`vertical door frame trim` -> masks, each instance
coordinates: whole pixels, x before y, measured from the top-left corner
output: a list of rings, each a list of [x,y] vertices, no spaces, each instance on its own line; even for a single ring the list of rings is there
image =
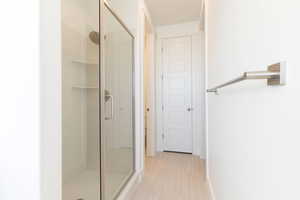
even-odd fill
[[[145,19],[147,19],[149,24],[150,25],[152,30],[151,39],[151,44],[153,47],[153,51],[151,56],[151,60],[152,66],[155,72],[155,30],[150,13],[145,3],[144,2],[140,2],[138,10],[138,14],[139,18],[138,23],[138,32],[139,38],[138,51],[141,53],[137,56],[139,56],[140,72],[139,70],[140,80],[140,97],[141,95],[140,102],[140,108],[139,113],[141,118],[142,118],[140,122],[140,132],[138,140],[139,148],[139,159],[140,163],[138,172],[143,175],[145,164],[145,141],[144,134],[145,130],[144,117],[144,66],[144,49],[145,37],[144,39],[145,33],[145,23],[146,23]],[[153,131],[155,135],[154,134],[154,139],[153,143],[154,148],[152,152],[154,156],[156,152],[156,125],[156,121],[154,120]],[[156,95],[155,87],[154,85],[154,90],[153,95]],[[154,102],[154,108],[156,108],[156,102]],[[155,119],[155,113],[154,115],[154,119]],[[155,77],[155,74],[152,76]],[[155,97],[154,100],[156,100]],[[155,85],[155,80],[154,83]]]
[[[144,92],[145,86],[145,80],[144,71],[146,66],[145,65],[145,45],[144,47],[145,42],[148,42],[149,48],[148,46],[149,58],[149,83],[149,90],[150,96],[148,100],[149,100],[150,108],[151,108],[148,115],[150,116],[150,126],[151,134],[149,138],[147,138],[147,141],[143,141],[143,149],[147,151],[145,152],[147,156],[155,156],[156,152],[156,147],[155,149],[156,141],[156,130],[155,109],[156,108],[155,101],[155,48],[155,36],[154,29],[152,24],[151,19],[147,13],[148,13],[144,8],[143,10],[144,14],[143,39],[142,58],[143,56],[143,72],[142,76],[143,90],[143,95],[144,95],[145,91]],[[147,23],[150,29],[148,33],[145,28],[145,27]],[[147,97],[143,96],[143,109],[145,104],[145,98]],[[148,34],[148,41],[145,40],[145,35]],[[144,146],[145,142],[147,142],[147,150]],[[146,113],[144,109],[143,115],[143,118]],[[145,122],[144,124],[144,131],[145,129]]]

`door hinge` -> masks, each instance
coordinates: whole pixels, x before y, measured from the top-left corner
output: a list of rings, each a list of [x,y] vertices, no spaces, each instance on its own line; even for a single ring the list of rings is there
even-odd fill
[[[164,111],[164,104],[162,107],[162,111]]]
[[[162,134],[162,138],[164,141],[165,137],[165,134]]]
[[[161,79],[164,80],[164,75],[161,75]]]
[[[162,54],[164,52],[164,48],[161,48]]]

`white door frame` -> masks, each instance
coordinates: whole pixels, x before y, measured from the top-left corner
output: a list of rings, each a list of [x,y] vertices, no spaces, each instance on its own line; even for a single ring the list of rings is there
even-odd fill
[[[207,88],[208,80],[208,73],[207,52],[207,36],[207,12],[206,1],[208,0],[204,0],[202,1],[201,16],[201,26],[200,26],[203,33],[203,43],[201,49],[202,52],[201,55],[204,56],[204,62],[202,62],[204,66],[203,65],[205,76],[205,83],[204,87]],[[204,112],[205,114],[204,119],[205,123],[204,132],[204,137],[205,153],[204,151],[205,159],[205,179],[209,181],[207,182],[210,182],[209,177],[209,161],[208,163],[209,158],[208,151],[209,153],[208,144],[208,96],[206,92],[205,91],[205,95],[204,100],[205,98],[204,107]]]
[[[201,38],[201,32],[186,33],[182,33],[174,31],[174,33],[170,32],[166,35],[157,33],[156,62],[156,122],[156,130],[157,136],[156,134],[157,151],[161,153],[164,149],[163,138],[163,113],[162,109],[163,105],[163,98],[162,91],[163,93],[162,76],[163,72],[162,53],[162,44],[164,39],[172,38],[177,37],[182,37]],[[199,110],[200,113],[204,109],[198,101],[199,101],[196,95],[199,95],[199,91],[201,87],[201,85],[199,89],[197,85],[200,85],[202,81],[200,81],[200,73],[203,73],[200,61],[199,65],[194,63],[194,57],[200,57],[200,53],[192,51],[192,60],[193,58],[192,67],[193,74],[192,79],[192,106],[194,109],[192,123],[193,147],[193,154],[204,158],[203,152],[201,147],[203,138],[204,139],[203,135],[202,127],[197,125],[202,124],[200,120],[203,120],[201,114],[196,114],[195,110]],[[199,38],[199,44],[197,48],[201,47]],[[194,38],[191,45],[194,46]],[[199,73],[193,73],[198,71]]]
[[[150,14],[145,4],[141,3],[139,10],[140,21],[139,22],[140,29],[139,34],[140,39],[139,50],[139,55],[140,59],[139,63],[141,67],[139,72],[140,78],[140,92],[141,96],[140,103],[140,110],[139,114],[141,118],[140,127],[140,133],[138,133],[140,136],[138,140],[139,152],[140,167],[141,171],[144,171],[145,154],[148,156],[155,156],[156,150],[156,138],[155,140],[156,134],[156,124],[155,126],[156,121],[154,119],[151,128],[153,131],[153,135],[152,139],[148,140],[148,148],[145,153],[145,139],[144,135],[145,131],[144,116],[144,63],[144,54],[145,46],[144,48],[145,40],[145,23],[149,23],[151,29],[150,34],[150,56],[149,56],[151,72],[152,73],[151,77],[153,77],[153,83],[149,83],[153,86],[153,92],[152,96],[154,100],[152,101],[154,109],[156,108],[155,95],[155,38],[155,30],[151,18]],[[155,119],[155,109],[154,111],[151,118]]]
[[[145,14],[145,26],[147,23],[149,30],[144,30],[144,35],[148,33],[148,52],[149,66],[148,73],[149,71],[148,78],[148,93],[149,91],[148,98],[148,102],[150,109],[147,115],[149,119],[147,120],[149,123],[147,129],[149,134],[148,135],[147,140],[147,144],[146,155],[149,156],[155,156],[156,151],[155,144],[155,109],[156,108],[155,103],[155,66],[154,57],[155,53],[154,52],[155,40],[153,27],[150,20],[149,21],[149,17]],[[143,50],[144,56],[145,54],[145,45]],[[143,103],[145,103],[145,99],[146,97],[144,95],[144,99]],[[144,72],[145,67],[144,65],[143,70]],[[144,59],[144,63],[145,61],[145,56]],[[144,41],[144,45],[145,43],[146,41]],[[145,40],[145,36],[144,39]]]

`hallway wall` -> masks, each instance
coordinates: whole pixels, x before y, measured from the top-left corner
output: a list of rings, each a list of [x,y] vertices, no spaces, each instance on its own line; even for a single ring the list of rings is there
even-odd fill
[[[40,37],[39,18],[39,1],[25,2],[14,2],[10,1],[1,3],[0,14],[0,20],[1,26],[7,31],[2,31],[0,40],[1,44],[0,50],[1,54],[0,81],[1,96],[0,103],[0,118],[1,122],[0,129],[0,200],[25,199],[40,200],[40,176],[41,172],[40,165],[40,155],[39,151],[41,143],[40,140],[40,103],[45,103],[40,101],[41,92],[39,86],[42,76],[40,72],[40,62],[39,64],[40,55],[39,48],[40,42],[36,39]],[[44,41],[41,45],[45,45]]]
[[[60,57],[60,24],[58,23],[60,19],[60,3],[58,0],[48,1],[40,1],[34,0],[29,3],[25,1],[10,1],[2,2],[0,10],[0,23],[6,30],[1,33],[0,43],[1,60],[0,87],[1,91],[0,108],[0,118],[1,122],[0,131],[0,200],[7,200],[24,199],[37,200],[58,200],[60,195],[60,166],[56,165],[56,161],[60,160],[60,124],[61,120],[60,115],[56,114],[60,112]]]
[[[208,117],[209,175],[216,200],[271,200],[300,199],[299,189],[300,169],[299,145],[300,137],[299,117],[300,105],[300,80],[298,76],[300,72],[299,60],[300,32],[300,27],[296,21],[300,18],[300,2],[292,0],[253,0],[249,1],[245,0],[240,1],[232,0],[209,0],[206,5],[207,15],[206,25],[207,31],[207,46],[208,88],[236,77],[245,71],[258,70],[265,70],[267,65],[286,60],[288,64],[288,81],[286,86],[280,87],[269,87],[264,80],[243,82],[220,90],[220,95],[208,94]]]

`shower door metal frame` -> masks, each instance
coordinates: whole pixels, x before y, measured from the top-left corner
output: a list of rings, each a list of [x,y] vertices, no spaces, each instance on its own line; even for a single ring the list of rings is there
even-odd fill
[[[115,18],[125,30],[132,38],[132,119],[133,141],[132,140],[133,148],[133,168],[132,172],[114,198],[116,200],[132,178],[136,172],[136,132],[135,123],[136,119],[135,110],[135,97],[136,99],[135,90],[135,37],[122,20],[114,11],[113,9],[106,0],[100,0],[99,9],[100,16],[99,23],[100,30],[99,31],[100,41],[99,56],[100,60],[99,65],[99,73],[100,81],[99,79],[100,96],[99,101],[100,117],[99,115],[100,123],[100,149],[99,147],[100,153],[100,176],[101,180],[100,187],[100,194],[101,192],[100,199],[105,200],[105,189],[104,191],[105,183],[105,179],[104,168],[105,164],[102,159],[106,156],[102,155],[105,153],[104,144],[105,133],[102,131],[103,127],[103,122],[105,121],[105,117],[102,113],[102,108],[104,108],[105,99],[105,75],[104,54],[105,50],[104,49],[104,37],[105,37],[103,25],[104,20],[104,9],[108,9],[108,10]]]

